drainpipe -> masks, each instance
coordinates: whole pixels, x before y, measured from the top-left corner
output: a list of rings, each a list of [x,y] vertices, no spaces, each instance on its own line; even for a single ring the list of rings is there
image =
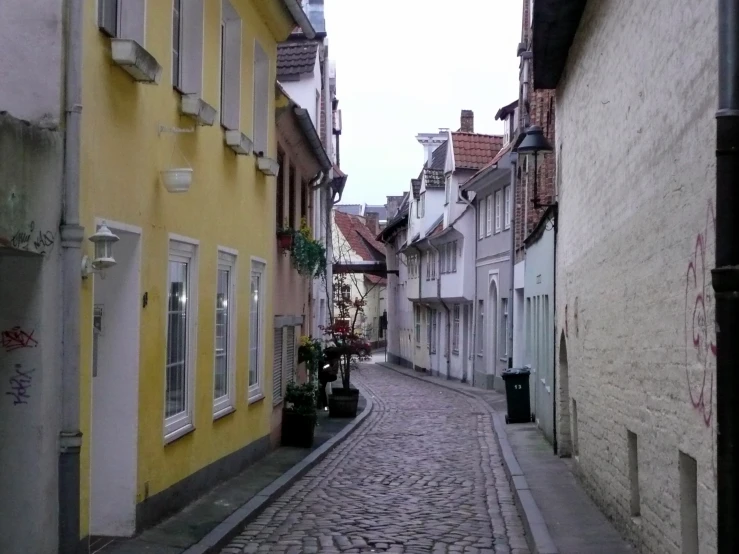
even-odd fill
[[[63,195],[62,218],[60,228],[62,268],[62,321],[61,406],[61,426],[59,438],[58,495],[59,508],[58,515],[59,554],[71,554],[78,551],[80,531],[80,454],[82,439],[80,423],[80,316],[82,243],[85,229],[80,225],[79,210],[81,90],[83,0],[67,0],[66,4],[65,63],[65,125],[63,173]]]
[[[553,388],[554,392],[553,409],[553,451],[555,455],[558,454],[557,423],[557,400],[558,396],[557,391],[557,358],[556,354],[557,350],[557,329],[556,325],[557,319],[557,306],[556,302],[557,280],[556,272],[557,264],[557,245],[558,223],[558,206],[555,204],[552,215],[553,229],[553,246],[554,250],[553,255],[553,291],[552,296],[553,300],[552,309],[553,333]]]
[[[718,553],[725,554],[739,552],[739,527],[735,524],[739,513],[739,475],[736,470],[739,460],[739,413],[735,409],[739,401],[739,374],[736,369],[739,358],[739,244],[739,193],[736,182],[739,177],[739,3],[731,0],[718,0],[719,56],[719,73],[718,77],[719,103],[717,114],[716,155],[716,244],[715,249],[716,267],[712,272],[712,282],[715,293],[717,430]]]
[[[509,153],[509,159],[511,166],[511,219],[510,230],[511,234],[510,243],[510,271],[509,314],[509,341],[509,345],[508,369],[513,367],[512,361],[514,353],[514,315],[515,311],[514,309],[516,300],[515,295],[515,285],[514,281],[515,277],[515,240],[516,220],[515,215],[516,211],[515,206],[515,196],[518,155],[514,152]]]
[[[477,234],[478,226],[477,211],[473,203],[466,198],[460,190],[457,198],[464,203],[472,210],[473,216],[473,226],[474,254],[474,298],[478,300],[478,273],[476,264],[478,257],[478,246],[479,240]],[[474,346],[475,342],[474,339],[477,331],[476,327],[477,319],[474,314],[478,302],[474,302],[470,314],[474,321],[470,325],[472,332],[472,343],[470,347],[469,359],[472,360],[472,376],[471,383],[474,387],[474,363],[475,359]]]

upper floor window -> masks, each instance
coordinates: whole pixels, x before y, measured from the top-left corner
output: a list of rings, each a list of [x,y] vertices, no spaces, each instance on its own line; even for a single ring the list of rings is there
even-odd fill
[[[504,188],[504,202],[505,206],[504,211],[504,228],[509,230],[511,223],[511,194],[512,194],[510,184]]]
[[[146,2],[142,0],[98,0],[98,28],[110,37],[135,40],[140,46],[144,46],[145,38],[145,16]]]
[[[242,24],[241,19],[229,0],[222,0],[221,43],[221,125],[230,130],[237,130],[240,126],[241,67],[241,44]]]
[[[493,201],[493,195],[488,195],[485,200],[486,206],[486,236],[490,236],[492,233],[492,223]]]
[[[253,137],[254,151],[266,156],[268,147],[269,103],[270,87],[269,76],[270,72],[269,59],[259,42],[255,40],[254,53],[254,64],[253,73],[254,77],[253,106]]]
[[[503,191],[499,190],[495,192],[495,233],[500,233],[502,226],[502,217]]]
[[[419,218],[423,218],[425,215],[425,192],[420,194],[419,205]]]
[[[478,203],[478,210],[477,208],[478,216],[478,238],[483,239],[485,235],[485,226],[486,212],[485,214],[486,206],[486,201],[483,197]]]
[[[451,175],[447,175],[445,182],[445,202],[447,205],[450,201],[451,195]]]
[[[184,94],[202,94],[203,39],[204,27],[203,0],[173,0],[172,21],[172,86]]]

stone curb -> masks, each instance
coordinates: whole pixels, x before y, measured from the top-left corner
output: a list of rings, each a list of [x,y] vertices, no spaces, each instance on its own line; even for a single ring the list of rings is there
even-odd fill
[[[503,417],[499,412],[493,410],[492,418],[496,439],[501,451],[504,463],[504,468],[515,497],[515,501],[521,515],[526,533],[526,538],[531,554],[559,554],[559,550],[554,543],[540,510],[534,499],[519,463],[510,445]],[[476,395],[431,379],[424,375],[415,375],[409,372],[412,370],[403,371],[384,362],[375,362],[376,364],[405,376],[427,382],[471,398],[481,399]]]
[[[351,422],[339,432],[282,475],[244,504],[218,525],[197,543],[184,550],[181,554],[211,554],[226,546],[231,539],[235,537],[243,526],[253,520],[290,486],[322,460],[328,453],[345,440],[363,423],[373,410],[374,404],[371,396],[358,386],[361,394],[366,400],[365,409]]]

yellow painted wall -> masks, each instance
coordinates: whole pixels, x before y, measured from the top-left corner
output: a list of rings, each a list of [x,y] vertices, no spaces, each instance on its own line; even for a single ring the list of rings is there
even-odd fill
[[[81,215],[87,236],[94,233],[96,216],[142,228],[141,293],[148,292],[148,306],[141,311],[137,502],[143,501],[146,484],[151,497],[203,467],[269,433],[272,408],[271,392],[272,306],[268,300],[264,316],[264,400],[247,406],[250,255],[267,260],[266,298],[271,298],[274,267],[275,177],[264,177],[256,168],[254,156],[237,156],[224,145],[224,133],[218,122],[212,127],[198,127],[194,134],[158,134],[158,127],[193,127],[193,120],[179,115],[180,95],[171,88],[171,1],[148,1],[145,46],[164,68],[159,86],[136,83],[128,74],[111,63],[109,40],[96,28],[96,0],[87,0],[84,32]],[[198,239],[198,313],[194,415],[195,431],[165,446],[163,438],[168,250],[169,232]],[[236,412],[213,423],[214,311],[218,245],[238,249],[237,333],[236,350]],[[242,131],[251,136],[253,40],[258,39],[271,60],[271,78],[276,78],[276,38],[269,29],[284,31],[284,39],[292,24],[284,12],[271,10],[285,20],[266,22],[250,0],[231,0],[242,17],[242,88],[241,111]],[[83,443],[81,536],[88,535],[90,442],[92,313],[93,307],[92,278],[82,282],[81,354]],[[220,69],[220,1],[205,1],[203,97],[211,105],[219,109]],[[157,178],[159,170],[189,164],[194,170],[194,181],[189,193],[169,194]],[[270,99],[270,156],[275,158],[274,99]],[[85,254],[92,254],[92,244],[85,240]],[[189,163],[172,147],[176,142]]]

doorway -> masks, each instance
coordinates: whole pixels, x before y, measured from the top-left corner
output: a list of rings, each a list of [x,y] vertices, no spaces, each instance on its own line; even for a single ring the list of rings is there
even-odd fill
[[[571,457],[575,446],[573,438],[573,434],[577,434],[576,408],[573,406],[573,413],[574,419],[572,422],[573,429],[571,431],[570,402],[568,364],[568,359],[566,339],[564,332],[561,333],[559,348],[559,373],[558,377],[560,386],[560,397],[558,405],[559,420],[558,431],[558,454],[562,457]]]
[[[96,536],[130,536],[135,533],[136,517],[139,357],[140,317],[140,230],[123,225],[107,222],[108,226],[120,239],[115,248],[116,266],[94,276],[91,437],[90,534]]]

